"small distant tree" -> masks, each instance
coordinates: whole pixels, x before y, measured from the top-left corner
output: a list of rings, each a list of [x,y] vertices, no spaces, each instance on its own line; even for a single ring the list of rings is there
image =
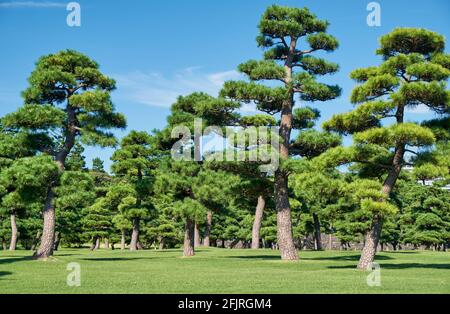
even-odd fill
[[[140,223],[141,219],[149,215],[149,211],[152,206],[150,200],[152,189],[152,182],[153,180],[151,172],[152,160],[152,146],[151,148],[152,138],[148,133],[144,132],[132,131],[122,139],[120,148],[116,150],[111,158],[113,162],[112,168],[113,172],[123,180],[128,181],[134,188],[135,192],[135,196],[127,199],[128,204],[122,206],[122,212],[124,216],[132,221],[132,230],[130,246],[130,250],[137,250],[139,241],[139,237]]]

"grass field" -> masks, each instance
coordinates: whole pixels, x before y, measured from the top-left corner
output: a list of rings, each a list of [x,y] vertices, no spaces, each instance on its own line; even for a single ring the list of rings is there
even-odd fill
[[[366,284],[367,273],[356,270],[355,266],[359,257],[358,252],[348,251],[328,251],[322,252],[300,251],[300,262],[283,262],[279,260],[278,252],[269,250],[234,250],[210,248],[199,250],[194,258],[181,258],[180,250],[127,252],[101,250],[94,253],[86,249],[64,249],[57,252],[54,260],[45,262],[30,260],[30,251],[0,251],[0,294],[7,293],[225,293],[229,294],[236,293],[450,293],[450,253],[414,251],[394,252],[384,252],[377,255],[377,261],[381,266],[381,286],[371,287]],[[78,262],[81,268],[81,287],[69,287],[66,282],[66,277],[71,272],[65,269],[70,262]]]

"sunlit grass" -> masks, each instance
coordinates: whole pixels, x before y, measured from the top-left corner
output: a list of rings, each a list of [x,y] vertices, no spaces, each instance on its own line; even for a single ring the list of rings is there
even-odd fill
[[[92,252],[86,249],[63,249],[57,252],[54,260],[46,262],[31,260],[29,251],[0,251],[0,293],[246,293],[450,293],[450,253],[421,251],[395,252],[384,252],[377,255],[377,261],[381,266],[381,287],[369,287],[366,282],[367,273],[354,269],[360,253],[352,251],[326,251],[322,252],[300,251],[301,260],[297,262],[283,262],[279,260],[278,252],[270,250],[235,250],[211,248],[198,250],[197,255],[191,258],[181,258],[181,250],[123,252],[119,250],[111,251],[103,250]],[[65,268],[69,262],[78,262],[81,268],[81,287],[69,287],[65,280],[70,271]]]

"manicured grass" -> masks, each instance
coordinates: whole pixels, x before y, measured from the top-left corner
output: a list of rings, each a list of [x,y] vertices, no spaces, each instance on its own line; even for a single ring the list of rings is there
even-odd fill
[[[235,250],[210,248],[199,250],[194,258],[180,258],[181,250],[124,252],[103,250],[92,252],[86,249],[64,249],[57,252],[54,260],[46,262],[31,260],[29,251],[19,251],[12,253],[0,250],[0,294],[7,293],[428,293],[450,293],[450,253],[414,251],[394,252],[384,252],[377,255],[377,261],[381,266],[381,287],[369,287],[366,282],[367,273],[354,269],[360,252],[346,251],[328,251],[322,252],[300,251],[300,262],[283,262],[279,260],[278,252],[269,250]],[[71,272],[65,269],[70,262],[78,262],[81,267],[81,287],[69,287],[66,283],[66,277]]]

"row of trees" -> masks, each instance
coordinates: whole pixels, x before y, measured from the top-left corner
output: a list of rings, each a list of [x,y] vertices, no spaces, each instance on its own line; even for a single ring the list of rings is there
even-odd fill
[[[354,70],[350,76],[358,82],[350,98],[357,107],[352,111],[336,115],[323,124],[323,132],[314,127],[320,115],[318,110],[307,106],[295,108],[297,97],[304,102],[328,101],[341,94],[339,86],[322,83],[318,77],[338,72],[339,65],[313,55],[336,50],[338,41],[327,33],[328,22],[319,19],[307,9],[270,6],[259,23],[258,45],[265,49],[263,60],[250,60],[237,67],[249,79],[226,82],[217,98],[203,93],[180,96],[172,107],[166,128],[149,133],[132,131],[118,143],[110,130],[126,127],[125,117],[116,112],[110,98],[116,82],[100,72],[98,64],[79,52],[69,50],[42,57],[29,78],[29,87],[23,92],[24,106],[0,119],[0,185],[2,217],[9,216],[10,222],[2,220],[1,238],[10,240],[10,248],[15,248],[19,231],[23,247],[37,248],[36,258],[49,258],[61,241],[68,245],[81,245],[91,240],[93,249],[98,248],[102,238],[123,248],[128,240],[130,251],[157,244],[160,248],[183,244],[185,256],[192,256],[202,237],[204,246],[229,240],[234,244],[241,240],[256,248],[270,245],[279,248],[282,260],[296,260],[302,239],[309,234],[314,234],[316,248],[321,250],[321,232],[336,235],[344,244],[364,238],[364,246],[358,267],[364,269],[372,263],[379,243],[425,245],[445,248],[450,239],[448,193],[437,187],[418,186],[416,181],[441,177],[443,184],[449,177],[449,93],[446,82],[450,74],[450,56],[444,53],[445,44],[443,36],[424,29],[397,29],[381,38],[377,54],[383,57],[382,65]],[[264,162],[216,162],[200,149],[200,139],[196,135],[195,118],[202,118],[201,128],[234,126],[235,136],[251,127],[279,126],[279,167],[270,172],[260,172]],[[105,172],[98,158],[89,170],[84,163],[83,145],[115,146],[121,144],[112,156],[112,174]],[[407,122],[405,115],[407,108],[424,105],[441,117],[420,124]],[[234,154],[249,155],[267,149],[267,143],[252,144],[246,140],[229,149]],[[197,157],[197,162],[173,160],[170,150],[181,140],[180,148]],[[245,103],[253,103],[263,113],[243,117],[238,110]],[[194,137],[171,138],[175,126],[184,126]],[[341,135],[353,135],[354,144],[348,147],[341,146]],[[404,173],[401,169],[410,164],[415,166],[413,173]],[[210,152],[209,156],[227,152]]]

